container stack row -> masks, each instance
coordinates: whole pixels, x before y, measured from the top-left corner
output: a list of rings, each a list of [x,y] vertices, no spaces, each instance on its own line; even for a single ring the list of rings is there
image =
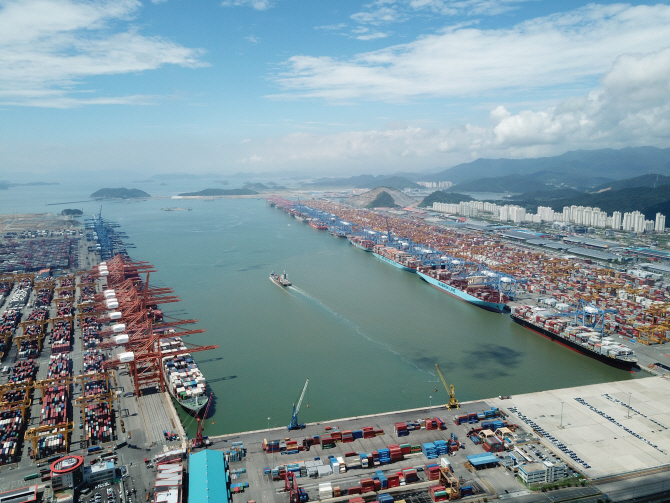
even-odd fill
[[[20,452],[19,449],[21,441],[24,424],[21,409],[10,410],[0,411],[0,466],[8,464],[14,463]]]
[[[52,354],[69,353],[72,347],[72,326],[70,321],[60,320],[55,325],[51,334],[52,343],[51,348]]]
[[[36,375],[38,367],[34,360],[26,360],[22,361],[20,360],[13,365],[10,372],[9,383],[13,383],[18,384],[33,381]]]
[[[105,402],[89,404],[85,406],[85,437],[91,446],[99,443],[104,443],[113,441],[113,418],[109,403]]]
[[[72,362],[68,354],[57,354],[55,355],[51,355],[48,366],[47,379],[62,378],[71,375],[72,371]]]
[[[42,401],[42,405],[40,421],[40,426],[52,426],[65,423],[67,419],[68,399],[68,391],[67,386],[59,385],[61,386],[51,386],[45,389]]]

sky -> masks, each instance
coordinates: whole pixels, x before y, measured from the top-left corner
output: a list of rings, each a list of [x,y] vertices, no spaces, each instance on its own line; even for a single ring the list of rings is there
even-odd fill
[[[435,171],[480,158],[520,158],[556,155],[570,150],[643,146],[670,147],[670,2],[633,3],[529,0],[152,0],[0,0],[0,178],[14,181],[26,172],[46,177],[69,171],[128,171],[150,174],[179,172],[221,174],[298,172],[316,176]]]

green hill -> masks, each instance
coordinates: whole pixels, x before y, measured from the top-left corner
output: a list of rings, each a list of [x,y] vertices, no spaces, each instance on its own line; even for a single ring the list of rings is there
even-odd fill
[[[66,216],[79,216],[83,215],[83,211],[79,209],[65,209],[61,211],[61,215]]]
[[[400,207],[389,193],[385,191],[381,191],[373,201],[366,206],[368,208],[398,208]]]
[[[617,180],[634,177],[649,172],[670,175],[670,149],[661,149],[653,147],[628,147],[618,150],[610,149],[570,151],[558,156],[529,159],[478,159],[472,162],[462,164],[422,178],[428,181],[442,181],[447,180],[457,183],[493,177],[498,177],[516,174],[530,174],[545,171],[559,173],[566,186],[573,186],[571,177],[603,177],[608,179]]]
[[[639,187],[652,187],[650,188],[666,185],[670,185],[670,176],[665,176],[657,174],[648,174],[640,176],[603,184],[595,188],[595,190],[616,190]]]
[[[93,193],[90,197],[96,199],[107,199],[111,198],[118,199],[130,199],[151,197],[149,194],[139,189],[113,188],[103,188]]]
[[[418,206],[432,208],[433,203],[437,202],[440,203],[452,204],[459,203],[463,201],[470,201],[474,199],[469,196],[464,194],[456,193],[449,193],[442,191],[435,191],[429,195],[424,198]]]
[[[564,206],[580,206],[597,207],[609,214],[615,211],[625,212],[640,211],[649,219],[653,220],[658,211],[666,215],[670,214],[670,185],[654,187],[634,187],[617,190],[607,190],[603,192],[574,194],[567,197],[552,197],[552,195],[559,195],[562,191],[549,192],[538,194],[525,194],[509,200],[510,203],[525,207],[534,213],[539,205],[552,207],[555,211],[561,211]]]
[[[246,195],[254,195],[259,193],[250,189],[243,188],[241,189],[205,189],[198,192],[181,193],[179,196],[206,196],[210,197],[215,196]]]

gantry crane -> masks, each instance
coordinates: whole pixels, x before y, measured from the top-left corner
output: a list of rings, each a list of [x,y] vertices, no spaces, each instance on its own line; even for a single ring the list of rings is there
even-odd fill
[[[301,429],[305,429],[305,423],[298,423],[298,415],[300,408],[302,402],[309,383],[309,379],[307,379],[303,388],[297,404],[293,403],[293,410],[291,422],[287,427],[289,431],[294,430]],[[309,402],[306,406],[309,407]]]
[[[437,364],[435,364],[436,369],[443,384],[446,390],[450,397],[448,404],[445,406],[449,409],[456,409],[460,408],[458,401],[455,396],[454,385],[447,385],[447,384]]]
[[[212,394],[209,395],[207,403],[202,419],[200,417],[196,417],[197,421],[197,429],[196,436],[192,443],[191,447],[194,448],[202,446],[204,442],[202,433],[205,425],[208,413],[212,400]]]

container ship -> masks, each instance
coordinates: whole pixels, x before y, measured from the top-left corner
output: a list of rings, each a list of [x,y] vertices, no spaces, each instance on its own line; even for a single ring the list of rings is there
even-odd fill
[[[283,287],[287,287],[292,285],[291,281],[289,280],[288,279],[286,272],[284,271],[285,272],[281,275],[276,274],[273,272],[270,273],[270,280],[279,286]]]
[[[329,228],[322,221],[314,219],[310,220],[309,225],[314,228],[320,230],[326,230]]]
[[[162,362],[165,382],[171,396],[190,414],[197,415],[206,404],[208,400],[206,393],[206,379],[189,353],[169,357],[170,352],[187,350],[180,337],[162,339],[160,343],[162,355],[169,355],[162,358]]]
[[[452,296],[486,310],[494,312],[501,313],[505,311],[507,307],[508,297],[498,291],[487,286],[484,281],[486,276],[472,276],[468,277],[456,276],[448,270],[442,269],[435,269],[429,266],[420,266],[416,271],[418,275],[432,286]]]
[[[372,252],[375,245],[374,241],[357,236],[350,236],[349,239],[353,246],[367,252]]]
[[[410,253],[396,248],[383,245],[374,245],[372,252],[375,257],[393,266],[406,271],[415,273],[421,262],[413,257]]]
[[[604,336],[592,328],[577,325],[564,318],[558,319],[551,319],[552,315],[560,314],[550,310],[523,305],[514,308],[511,315],[513,321],[535,332],[578,352],[614,367],[630,371],[638,370],[638,360],[633,351],[624,345],[618,344],[610,337]]]

